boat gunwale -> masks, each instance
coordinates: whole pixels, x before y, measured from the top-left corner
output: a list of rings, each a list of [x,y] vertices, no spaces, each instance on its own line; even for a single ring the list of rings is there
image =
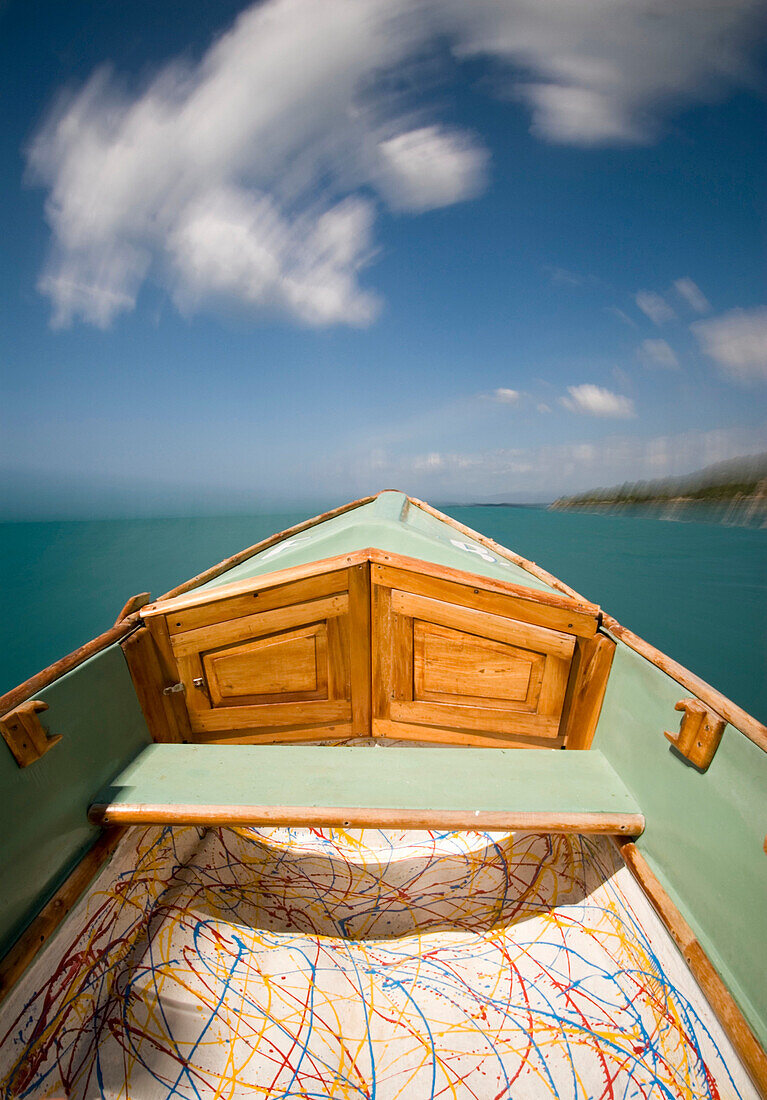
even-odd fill
[[[729,724],[767,753],[767,726],[688,669],[631,631],[605,612],[600,612],[600,626],[665,673],[687,690],[693,691],[700,700],[710,705],[727,720]],[[97,653],[126,636],[141,625],[140,612],[134,612],[127,618],[119,621],[111,628],[47,667],[0,697],[0,718],[4,715]],[[228,558],[158,598],[154,604],[180,596],[288,537],[372,502],[383,492],[400,490],[384,490],[357,500],[314,517],[274,535]],[[408,502],[481,543],[557,589],[572,600],[584,598],[567,585],[536,565],[416,498],[407,496]],[[575,610],[573,603],[568,601],[566,607]]]
[[[161,598],[142,607],[140,614],[144,619],[206,605],[257,590],[273,588],[315,575],[333,572],[369,562],[378,565],[385,565],[411,572],[448,579],[476,589],[501,593],[533,603],[592,617],[598,622],[601,615],[601,608],[592,602],[555,592],[548,593],[519,584],[466,571],[370,546],[359,550],[235,581],[209,589],[190,591],[171,598]]]

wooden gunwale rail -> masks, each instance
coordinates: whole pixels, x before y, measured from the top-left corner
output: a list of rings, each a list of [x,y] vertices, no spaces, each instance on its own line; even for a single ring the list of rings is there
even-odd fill
[[[125,637],[141,625],[138,613],[134,613],[116,623],[112,628],[97,636],[47,667],[0,697],[0,717],[34,696],[40,691],[93,656]]]
[[[745,1066],[761,1096],[767,1098],[767,1055],[708,956],[698,941],[694,932],[668,894],[635,844],[626,838],[614,837],[614,841],[626,866],[638,883],[678,947],[706,999]]]
[[[630,648],[649,661],[712,708],[736,729],[763,750],[767,752],[767,727],[698,676],[619,623],[611,616],[603,614],[602,626]]]
[[[121,840],[128,832],[127,827],[113,827],[105,830],[75,865],[63,882],[22,933],[7,953],[0,960],[0,1002],[5,997],[82,896],[105,864],[113,854]]]
[[[276,533],[257,543],[233,555],[172,589],[157,599],[161,600],[171,599],[216,578],[223,573],[247,560],[251,557],[285,539],[333,518],[372,502],[381,493],[377,493],[360,499],[301,522],[283,531]]]

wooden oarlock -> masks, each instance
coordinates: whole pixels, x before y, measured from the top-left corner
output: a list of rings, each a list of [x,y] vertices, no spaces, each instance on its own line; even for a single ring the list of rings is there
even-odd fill
[[[724,719],[696,699],[689,698],[680,701],[675,706],[675,710],[684,712],[679,731],[675,733],[664,731],[664,736],[669,740],[676,750],[701,771],[705,771],[709,766],[719,746],[726,723]]]

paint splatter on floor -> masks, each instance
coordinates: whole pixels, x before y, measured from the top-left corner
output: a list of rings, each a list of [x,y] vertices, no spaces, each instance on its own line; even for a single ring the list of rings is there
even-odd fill
[[[255,1097],[348,1100],[500,1100],[504,1098],[713,1098],[756,1096],[677,952],[607,840],[527,834],[157,828],[132,831],[111,864],[4,1006],[0,1018],[1,1097],[145,1100]]]

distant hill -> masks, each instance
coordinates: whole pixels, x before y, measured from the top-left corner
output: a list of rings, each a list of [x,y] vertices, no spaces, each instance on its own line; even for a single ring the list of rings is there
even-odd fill
[[[610,508],[628,506],[693,506],[708,505],[723,511],[728,521],[739,522],[738,516],[727,506],[736,506],[748,523],[758,516],[767,516],[767,451],[717,463],[682,477],[642,481],[605,488],[600,488],[556,500],[550,507],[557,510]]]

